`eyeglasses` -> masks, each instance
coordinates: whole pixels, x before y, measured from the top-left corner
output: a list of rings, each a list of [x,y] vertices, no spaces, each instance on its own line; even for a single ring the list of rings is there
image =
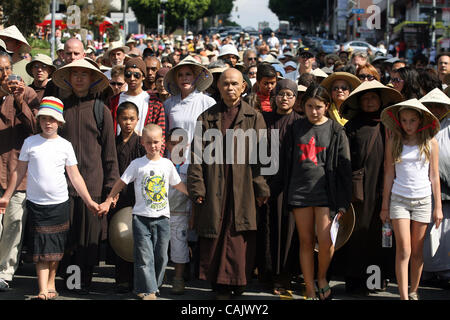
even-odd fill
[[[115,82],[114,81],[110,82],[111,87],[112,86],[116,86],[121,87],[125,84],[121,82]]]
[[[304,59],[306,59],[313,58],[314,56],[314,55],[307,53],[303,53],[305,54],[301,54],[300,57]]]
[[[138,72],[134,72],[128,71],[129,72],[125,72],[125,77],[127,78],[131,78],[132,74],[136,79],[140,79],[142,75],[142,74]]]
[[[374,80],[375,77],[373,75],[367,74],[359,74],[358,77],[361,80],[368,79],[366,80],[370,81]]]
[[[248,57],[247,60],[251,60],[255,61],[258,59],[255,57]]]
[[[277,94],[277,97],[282,98],[286,97],[288,99],[292,99],[296,96],[295,95],[284,93],[281,93]]]
[[[403,79],[399,78],[392,78],[391,81],[393,83],[399,83],[405,81]]]
[[[248,72],[248,75],[256,75],[257,72]]]
[[[347,86],[336,86],[332,88],[332,91],[336,91],[340,90],[345,91],[349,90],[349,87]]]

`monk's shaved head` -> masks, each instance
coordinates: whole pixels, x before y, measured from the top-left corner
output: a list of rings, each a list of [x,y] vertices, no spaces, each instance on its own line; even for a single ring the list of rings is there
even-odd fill
[[[240,102],[241,95],[245,92],[246,87],[246,83],[243,78],[242,74],[238,69],[230,68],[221,73],[217,86],[220,92],[222,98],[224,102],[228,107],[232,107],[237,106]]]
[[[219,82],[223,81],[223,80],[231,75],[235,75],[240,82],[241,84],[244,80],[242,74],[240,71],[234,68],[229,68],[223,72],[222,73],[219,79]]]

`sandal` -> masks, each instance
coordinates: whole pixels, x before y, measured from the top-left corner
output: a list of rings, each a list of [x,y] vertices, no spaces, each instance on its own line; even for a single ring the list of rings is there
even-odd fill
[[[276,295],[283,295],[287,293],[287,291],[283,286],[276,284],[273,289],[273,294]]]
[[[57,289],[49,289],[48,292],[48,300],[53,300],[59,297],[59,293],[55,290]]]
[[[49,300],[48,295],[45,293],[40,293],[36,296],[31,297],[30,301],[31,300]]]
[[[324,288],[319,288],[319,296],[320,300],[332,300],[332,292],[331,288],[328,283]],[[325,293],[327,292],[330,291],[330,294],[326,297],[325,297]],[[320,296],[321,294],[324,298],[321,298]]]

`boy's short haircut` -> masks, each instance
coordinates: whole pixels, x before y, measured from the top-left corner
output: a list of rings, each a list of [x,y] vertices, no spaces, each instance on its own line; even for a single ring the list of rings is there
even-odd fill
[[[271,64],[263,62],[263,63],[258,64],[257,69],[256,77],[257,81],[263,80],[261,79],[265,77],[270,78],[277,78],[277,74],[275,69]]]
[[[142,136],[144,136],[144,134],[148,134],[150,132],[155,131],[159,131],[161,135],[161,137],[163,136],[163,132],[162,128],[158,125],[153,123],[146,124],[142,131]]]
[[[134,103],[130,101],[124,101],[119,105],[117,110],[116,112],[117,118],[126,110],[130,109],[134,109],[135,110],[138,117],[139,119],[139,110],[135,103]]]
[[[115,65],[111,70],[111,77],[121,76],[124,77],[124,65]]]

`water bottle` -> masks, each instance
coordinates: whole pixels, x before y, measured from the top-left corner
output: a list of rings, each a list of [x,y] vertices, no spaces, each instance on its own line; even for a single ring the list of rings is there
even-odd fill
[[[382,227],[382,247],[385,248],[391,248],[392,246],[392,230],[391,225],[387,222],[385,222]]]

